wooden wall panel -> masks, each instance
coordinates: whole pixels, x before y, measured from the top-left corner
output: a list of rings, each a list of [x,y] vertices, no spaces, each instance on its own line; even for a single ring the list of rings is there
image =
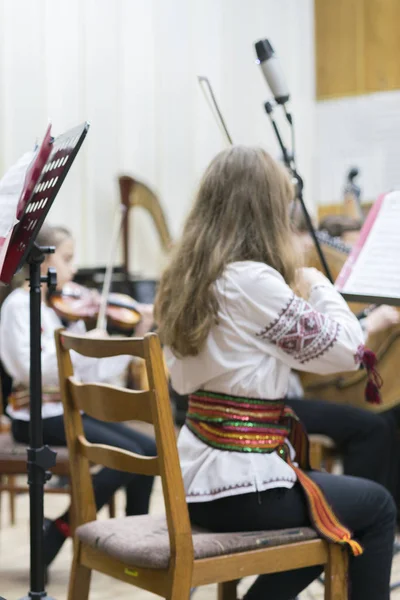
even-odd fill
[[[370,93],[377,91],[400,89],[400,34],[399,30],[400,20],[400,0],[314,0],[315,8],[316,79],[317,100]]]
[[[364,30],[363,25],[363,0],[315,0],[316,78],[317,99],[337,97],[362,93],[364,85],[364,79],[362,53],[360,49],[363,45]]]
[[[344,207],[343,203],[334,203],[336,204],[318,205],[317,208],[317,217],[318,223],[324,218],[331,215],[343,215],[347,213]],[[362,203],[362,209],[364,214],[367,215],[373,203],[373,202]]]
[[[364,0],[365,4],[364,13],[365,35],[364,51],[365,69],[365,93],[371,92],[396,89],[400,88],[400,0]]]

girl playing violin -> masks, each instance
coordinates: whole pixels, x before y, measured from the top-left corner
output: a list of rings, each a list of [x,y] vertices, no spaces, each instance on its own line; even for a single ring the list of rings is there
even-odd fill
[[[30,364],[29,293],[28,284],[24,283],[20,288],[16,289],[6,298],[1,309],[0,324],[0,358],[4,368],[13,380],[13,390],[8,400],[7,412],[12,421],[12,431],[15,441],[23,443],[29,443],[29,372]],[[63,409],[58,388],[58,372],[54,332],[63,325],[60,318],[47,301],[47,289],[42,287],[42,331],[43,433],[44,443],[53,446],[66,446],[63,418]],[[124,487],[126,492],[126,515],[147,514],[154,478],[141,475],[132,475],[103,467],[93,478],[97,510],[109,501],[118,488]],[[92,443],[110,444],[142,455],[156,456],[156,447],[153,439],[122,424],[101,422],[83,414],[83,421],[86,437]],[[47,255],[41,267],[44,276],[49,267],[55,267],[57,274],[57,285],[60,290],[74,278],[74,242],[69,231],[63,227],[52,227],[44,225],[36,241],[41,246],[55,246],[55,253]],[[132,357],[116,357],[93,359],[75,354],[72,358],[75,376],[84,381],[110,382],[124,371]],[[45,522],[45,561],[47,566],[52,562],[68,534],[69,513],[65,512],[58,520]],[[81,334],[87,331],[82,320],[69,325],[69,329]],[[107,335],[103,332],[94,330],[87,334],[92,336]]]
[[[174,388],[181,394],[190,394],[187,418],[179,438],[181,464],[191,518],[194,524],[218,532],[274,529],[312,525],[325,538],[348,547],[350,554],[351,600],[388,600],[396,511],[390,494],[379,484],[363,479],[310,471],[307,459],[307,441],[300,423],[284,402],[291,368],[321,373],[356,370],[365,357],[361,327],[343,299],[325,277],[314,269],[297,270],[293,238],[289,222],[289,206],[293,193],[289,177],[273,159],[261,149],[235,146],[218,155],[208,167],[170,264],[162,277],[156,303],[156,318]],[[289,600],[302,591],[320,573],[320,566],[259,577],[245,596],[245,600]],[[295,295],[289,285],[295,281],[307,301]],[[309,511],[309,506],[318,507],[317,511]]]

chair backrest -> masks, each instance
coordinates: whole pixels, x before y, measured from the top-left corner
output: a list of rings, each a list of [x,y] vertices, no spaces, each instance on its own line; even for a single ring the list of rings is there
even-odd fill
[[[126,175],[123,175],[118,178],[120,190],[120,202],[126,207],[126,215],[123,226],[123,257],[126,273],[130,273],[129,256],[130,235],[129,220],[129,211],[135,207],[141,207],[148,211],[152,218],[161,242],[162,249],[166,252],[169,250],[172,240],[165,215],[159,200],[155,193],[145,184]]]
[[[194,556],[190,524],[178,454],[175,433],[161,346],[157,334],[151,333],[142,338],[114,338],[96,339],[72,334],[63,330],[59,330],[55,333],[57,350],[61,393],[64,409],[65,431],[70,455],[71,481],[75,506],[76,525],[95,520],[96,512],[92,482],[89,470],[89,462],[132,473],[161,476],[169,535],[172,561],[188,553]],[[70,355],[71,350],[88,357],[99,358],[122,355],[131,355],[145,360],[149,385],[147,390],[131,390],[106,384],[78,382],[73,375],[73,368]],[[153,424],[158,455],[154,457],[144,457],[115,447],[89,443],[84,434],[81,411],[104,422],[116,422],[137,420]]]

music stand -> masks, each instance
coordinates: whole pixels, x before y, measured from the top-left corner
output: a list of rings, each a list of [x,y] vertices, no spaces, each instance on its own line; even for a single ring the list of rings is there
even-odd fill
[[[50,288],[55,287],[56,273],[50,268],[46,277],[41,277],[40,268],[46,253],[53,252],[54,248],[41,248],[34,242],[88,131],[89,124],[85,123],[47,142],[52,145],[40,174],[36,173],[36,183],[30,198],[24,206],[19,207],[22,211],[19,222],[13,229],[0,274],[0,282],[9,283],[14,275],[25,263],[29,263],[30,299],[30,446],[27,451],[28,455],[27,464],[30,504],[30,592],[23,600],[37,599],[46,597],[50,600],[45,591],[43,533],[44,483],[52,477],[48,470],[56,464],[56,453],[47,446],[43,446],[42,400],[41,351],[41,284],[46,283]]]
[[[341,295],[349,302],[357,302],[361,303],[378,305],[385,304],[400,307],[400,297],[395,297],[384,295],[377,295],[367,294],[359,293],[361,294],[343,292],[341,291]]]
[[[398,220],[400,216],[400,191],[392,191],[380,195],[371,209],[364,223],[359,236],[339,274],[335,283],[337,289],[347,301],[378,305],[385,304],[396,306],[400,306],[400,269],[398,265],[398,254],[400,250],[400,239],[398,235]]]

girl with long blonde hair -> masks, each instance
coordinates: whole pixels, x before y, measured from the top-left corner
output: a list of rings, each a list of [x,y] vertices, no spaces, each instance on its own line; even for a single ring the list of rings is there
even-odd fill
[[[291,368],[324,374],[356,370],[365,357],[361,327],[345,302],[326,278],[314,269],[296,269],[297,258],[289,217],[289,204],[293,196],[291,182],[285,171],[262,149],[237,146],[218,154],[205,172],[197,196],[169,265],[161,279],[155,310],[173,387],[179,394],[189,394],[189,409],[178,442],[189,511],[194,524],[218,532],[261,530],[312,526],[330,542],[344,545],[350,552],[351,600],[388,600],[390,573],[395,521],[395,508],[389,493],[378,484],[362,479],[311,471],[308,463],[306,434],[296,416],[284,402]],[[314,567],[259,577],[245,596],[246,600],[290,600],[319,575],[320,567]],[[293,292],[294,284],[301,297]]]
[[[12,390],[5,413],[11,418],[12,435],[18,443],[29,443],[30,414],[29,409],[29,353],[30,349],[29,286],[25,281],[22,286],[14,290],[6,299],[1,307],[0,330],[0,359],[4,371],[12,381]],[[42,327],[41,338],[43,395],[42,399],[43,437],[44,444],[55,446],[66,446],[63,411],[59,388],[59,380],[54,332],[63,325],[60,317],[48,302],[46,290],[44,285],[42,289],[41,320]],[[154,478],[103,468],[94,475],[93,480],[96,504],[98,510],[109,501],[117,490],[123,486],[126,493],[126,515],[147,514]],[[82,418],[85,434],[89,442],[113,445],[140,454],[150,456],[156,455],[156,446],[153,438],[119,423],[104,423],[85,414]],[[36,240],[40,246],[55,246],[55,252],[47,256],[41,266],[41,274],[45,276],[49,267],[56,268],[58,289],[71,282],[75,274],[74,258],[75,244],[71,233],[62,226],[52,226],[44,224]],[[92,359],[75,353],[72,359],[75,377],[82,381],[111,382],[123,373],[131,360],[129,356]],[[51,564],[69,534],[69,510],[58,519],[45,521],[44,544],[44,556],[46,568]],[[81,335],[86,335],[85,322],[66,323],[69,330]],[[96,336],[100,332],[93,330],[88,335]]]

